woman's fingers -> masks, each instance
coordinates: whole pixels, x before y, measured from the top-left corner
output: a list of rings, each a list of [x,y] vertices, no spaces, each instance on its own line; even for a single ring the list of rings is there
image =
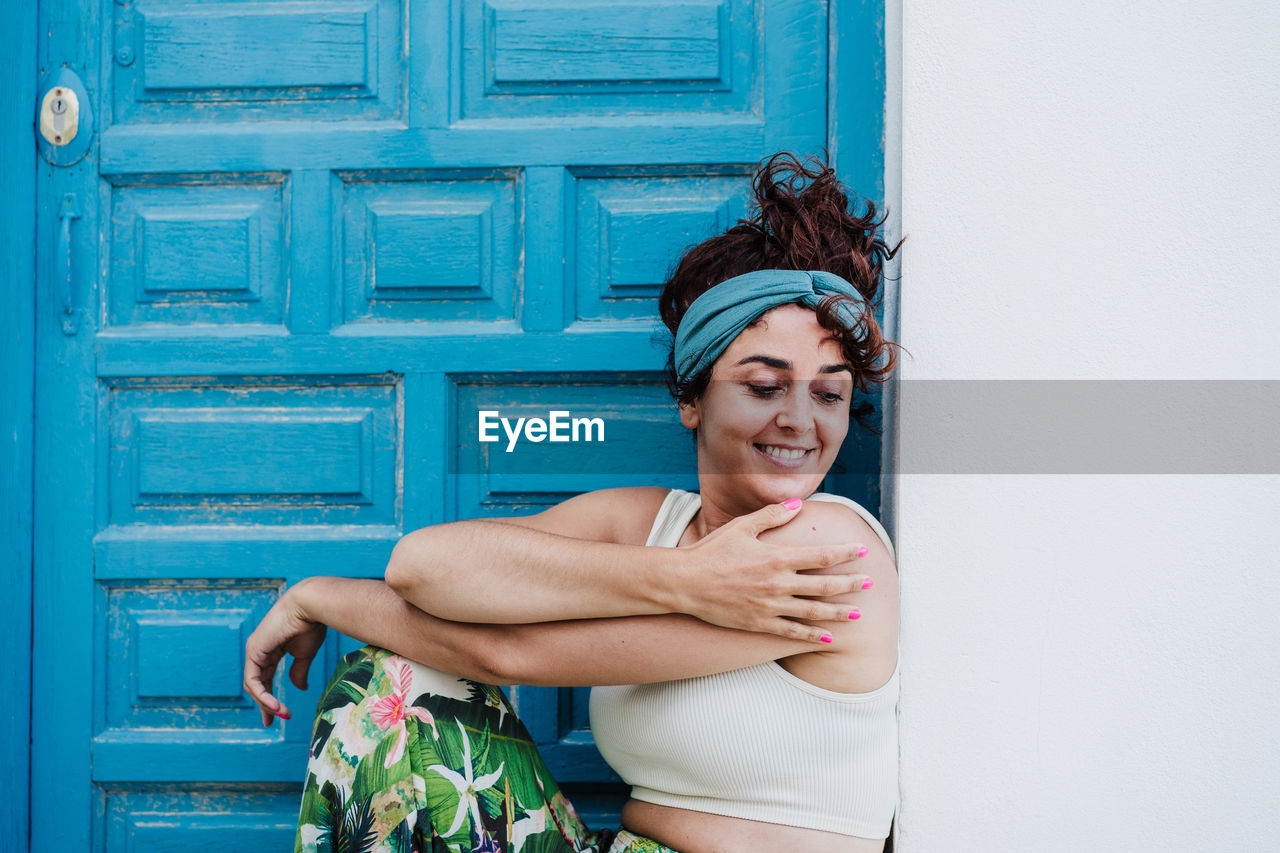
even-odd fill
[[[779,617],[771,620],[762,628],[763,631],[790,639],[801,640],[820,645],[826,645],[832,643],[832,634],[825,629],[807,625],[784,618]]]
[[[276,714],[288,720],[290,716],[287,708],[272,695],[270,686],[273,681],[276,668],[276,659],[265,663],[255,660],[253,655],[247,654],[246,659],[245,675],[243,686],[246,691],[259,707],[264,727],[269,725]]]
[[[740,517],[741,521],[754,536],[765,530],[779,526],[791,520],[802,506],[802,501],[797,498],[783,503],[767,505],[756,511]]]
[[[867,547],[859,542],[788,546],[758,539],[760,532],[781,526],[796,517],[803,503],[799,499],[770,505],[734,519],[687,548],[686,552],[695,555],[687,584],[676,585],[684,594],[674,602],[676,612],[688,613],[716,625],[820,642],[824,633],[788,620],[800,619],[821,622],[850,618],[854,608],[806,599],[830,598],[869,588],[873,583],[867,575],[848,571],[850,564],[869,553]],[[833,572],[818,574],[809,571],[835,568]]]
[[[261,647],[255,630],[246,643],[245,662],[243,688],[259,707],[264,726],[268,726],[276,715],[288,720],[291,716],[287,707],[272,694],[272,686],[279,661],[283,658],[284,652],[280,648],[266,649]]]
[[[854,573],[839,573],[841,574],[818,575],[796,574],[788,578],[778,586],[778,592],[785,595],[824,598],[870,589],[874,586],[874,580],[869,575]]]
[[[782,558],[787,567],[793,570],[798,570],[833,567],[864,557],[868,552],[867,547],[859,542],[809,546],[798,546],[785,549]]]
[[[775,608],[779,615],[789,619],[798,619],[810,622],[822,622],[826,621],[843,622],[861,618],[861,610],[857,605],[845,603],[831,603],[801,598],[794,598]]]
[[[246,641],[244,689],[259,706],[264,725],[269,725],[276,715],[288,721],[291,715],[286,705],[271,693],[277,667],[287,652],[295,658],[289,672],[290,680],[301,689],[306,689],[308,668],[324,639],[326,629],[322,624],[311,622],[300,616],[297,610],[294,592],[305,580],[286,591],[272,606]]]
[[[308,674],[313,655],[308,654],[300,656],[296,655],[290,669],[290,678],[294,685],[302,690],[306,690],[308,685]]]

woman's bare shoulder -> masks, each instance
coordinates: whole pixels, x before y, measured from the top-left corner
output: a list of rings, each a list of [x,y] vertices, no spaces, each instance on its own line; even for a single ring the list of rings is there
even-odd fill
[[[779,662],[791,673],[818,686],[841,692],[863,692],[876,689],[889,679],[897,664],[899,585],[895,560],[885,543],[862,515],[843,502],[807,500],[799,513],[789,523],[762,533],[759,538],[795,545],[824,545],[856,542],[867,546],[866,556],[833,567],[809,570],[814,573],[852,572],[869,576],[873,582],[869,588],[822,600],[842,604],[858,611],[858,618],[842,623],[824,623],[835,639],[829,648],[793,656]]]
[[[800,512],[787,524],[762,532],[761,539],[774,539],[781,544],[800,545],[842,544],[854,540],[867,546],[870,555],[887,560],[890,565],[896,564],[896,555],[887,533],[877,520],[866,510],[847,498],[825,494],[821,500],[813,496],[806,500]]]
[[[799,512],[787,523],[760,533],[761,538],[771,538],[785,544],[831,544],[847,541],[850,534],[871,539],[865,543],[869,548],[877,547],[887,551],[885,544],[875,530],[862,515],[846,503],[827,500],[817,500],[812,498],[806,500]]]
[[[653,520],[670,489],[651,487],[621,487],[596,490],[579,494],[534,515],[499,519],[503,522],[566,536],[625,544],[644,544]]]
[[[651,486],[605,489],[587,493],[615,519],[615,541],[624,544],[644,545],[647,540],[655,518],[665,499],[671,490],[667,488]]]

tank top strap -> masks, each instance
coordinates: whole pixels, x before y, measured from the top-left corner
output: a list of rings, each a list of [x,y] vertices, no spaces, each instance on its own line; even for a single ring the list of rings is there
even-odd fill
[[[657,513],[646,542],[646,546],[675,547],[692,518],[699,508],[701,500],[700,494],[679,489],[671,489],[666,496]]]

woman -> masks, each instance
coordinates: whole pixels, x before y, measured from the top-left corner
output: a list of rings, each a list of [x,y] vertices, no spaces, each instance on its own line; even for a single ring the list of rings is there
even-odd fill
[[[395,548],[383,582],[313,577],[287,590],[247,642],[245,687],[262,709],[264,724],[289,712],[268,690],[282,655],[295,655],[290,677],[301,687],[328,625],[372,645],[345,657],[319,704],[297,849],[588,851],[830,850],[853,853],[883,850],[896,805],[897,579],[891,543],[876,519],[849,500],[816,493],[848,431],[852,393],[888,376],[895,361],[871,314],[883,263],[892,253],[879,235],[874,209],[854,217],[830,168],[777,154],[754,179],[758,214],[685,253],[660,300],[662,318],[675,337],[667,371],[683,424],[695,434],[700,492],[628,487],[585,493],[531,517],[437,525],[406,535]],[[633,788],[620,831],[589,833],[558,789],[497,684],[592,685],[592,729],[604,757]]]

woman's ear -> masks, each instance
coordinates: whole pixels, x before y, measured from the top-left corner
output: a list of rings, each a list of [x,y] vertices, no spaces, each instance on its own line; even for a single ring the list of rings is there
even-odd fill
[[[687,429],[696,429],[700,423],[700,414],[698,410],[697,400],[687,403],[679,403],[680,421]]]

